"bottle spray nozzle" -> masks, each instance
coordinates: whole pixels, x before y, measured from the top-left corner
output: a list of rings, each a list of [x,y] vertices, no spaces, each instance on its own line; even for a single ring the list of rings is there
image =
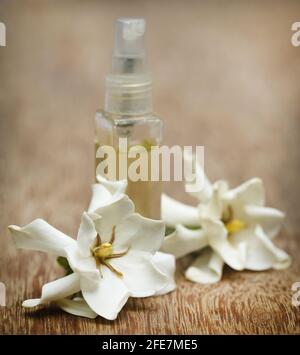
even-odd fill
[[[106,88],[105,111],[120,115],[139,115],[152,112],[152,80],[151,73],[147,70],[145,49],[144,42],[144,37],[146,24],[144,19],[140,18],[121,18],[116,21],[115,39],[112,63],[112,72],[106,76]]]
[[[113,57],[112,72],[120,74],[139,74],[146,70],[146,61],[144,41],[145,27],[145,20],[141,18],[121,18],[116,21],[115,39]]]

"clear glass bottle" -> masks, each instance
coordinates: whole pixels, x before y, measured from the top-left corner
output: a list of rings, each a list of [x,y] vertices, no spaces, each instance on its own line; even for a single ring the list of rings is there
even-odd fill
[[[145,20],[141,19],[122,18],[117,20],[115,36],[115,42],[112,65],[112,72],[106,76],[106,90],[104,110],[99,110],[96,114],[96,126],[95,153],[101,145],[111,146],[118,150],[119,138],[127,138],[128,149],[132,147],[137,148],[142,147],[146,148],[146,154],[150,155],[151,147],[160,145],[162,138],[162,120],[153,113],[152,102],[152,75],[147,71],[144,44]],[[127,195],[134,201],[137,211],[146,217],[160,219],[161,181],[150,181],[151,159],[148,155],[148,181],[132,181],[128,179]],[[128,167],[131,163],[130,158],[126,157]],[[101,161],[96,158],[96,168]]]

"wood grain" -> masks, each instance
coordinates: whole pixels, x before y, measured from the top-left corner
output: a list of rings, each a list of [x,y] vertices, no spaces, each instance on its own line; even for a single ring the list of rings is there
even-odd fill
[[[300,106],[299,100],[300,80],[300,49],[290,46],[291,23],[299,19],[300,5],[298,1],[262,1],[240,2],[196,1],[182,2],[136,1],[6,1],[0,3],[0,20],[7,26],[7,47],[0,47],[0,115],[1,119],[0,144],[1,179],[0,184],[0,219],[1,227],[0,250],[0,280],[7,286],[7,306],[0,308],[0,333],[7,334],[287,334],[300,333],[300,308],[293,307],[291,285],[300,279],[300,202],[299,182],[300,178],[299,150]],[[53,258],[42,253],[16,250],[6,228],[10,224],[23,225],[40,216],[69,235],[76,236],[81,213],[87,206],[93,174],[93,119],[95,110],[102,104],[104,75],[109,70],[113,33],[112,24],[117,16],[141,16],[148,19],[148,53],[155,80],[154,90],[155,106],[165,122],[165,140],[167,144],[205,145],[206,170],[212,179],[227,178],[233,186],[253,176],[261,176],[266,184],[268,205],[284,210],[287,214],[285,226],[275,242],[293,256],[293,264],[287,271],[239,272],[226,268],[221,282],[212,286],[194,284],[183,279],[182,271],[193,260],[192,255],[178,262],[177,278],[178,288],[171,294],[157,298],[131,299],[113,323],[102,319],[88,320],[74,317],[54,308],[43,308],[36,311],[23,310],[20,303],[25,299],[39,296],[43,284],[60,276],[61,272]],[[193,202],[186,197],[180,184],[171,183],[164,186],[168,193],[187,202]]]

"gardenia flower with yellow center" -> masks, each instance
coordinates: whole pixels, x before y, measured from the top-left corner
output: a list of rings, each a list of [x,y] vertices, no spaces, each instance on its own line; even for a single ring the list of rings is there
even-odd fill
[[[88,212],[83,213],[76,241],[48,224],[44,220],[38,219],[24,227],[10,226],[10,230],[17,246],[21,248],[43,251],[67,258],[73,273],[43,286],[41,298],[28,300],[23,303],[23,307],[33,307],[54,300],[61,308],[70,313],[93,318],[99,315],[110,320],[115,319],[129,297],[145,297],[169,292],[175,289],[174,277],[175,265],[175,256],[157,252],[163,242],[165,227],[163,222],[145,218],[134,212],[134,204],[123,192],[126,187],[126,182],[108,182],[100,178],[101,184],[93,184],[93,194]]]
[[[265,207],[265,196],[262,181],[258,178],[251,179],[234,189],[229,189],[227,182],[223,181],[218,181],[212,184],[204,175],[204,185],[201,191],[190,193],[199,200],[198,208],[186,205],[165,195],[162,198],[162,217],[168,226],[175,227],[175,231],[166,237],[161,250],[173,254],[178,258],[195,251],[203,250],[192,265],[186,270],[185,275],[191,281],[202,283],[214,283],[221,279],[224,262],[236,271],[246,269],[251,270],[282,269],[288,267],[291,261],[289,255],[274,245],[272,240],[278,232],[284,218],[284,214],[276,209]],[[203,174],[202,168],[197,163],[196,174]],[[193,157],[186,155],[185,160],[190,162]]]

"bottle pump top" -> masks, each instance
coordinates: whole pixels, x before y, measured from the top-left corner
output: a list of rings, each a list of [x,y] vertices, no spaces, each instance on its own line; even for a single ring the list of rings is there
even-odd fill
[[[115,38],[112,62],[112,70],[106,77],[106,86],[105,105],[104,109],[109,113],[124,116],[136,116],[146,114],[152,112],[152,80],[151,73],[147,70],[146,55],[144,43],[144,37],[146,24],[144,19],[140,18],[121,18],[116,21]]]

